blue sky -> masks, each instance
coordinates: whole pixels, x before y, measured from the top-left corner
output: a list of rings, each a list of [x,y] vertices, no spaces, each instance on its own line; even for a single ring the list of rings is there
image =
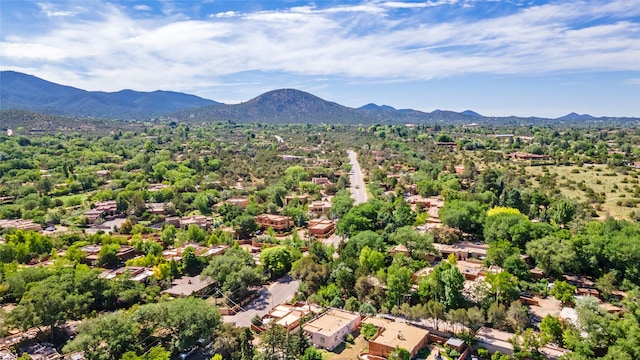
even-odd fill
[[[54,82],[90,90],[115,91],[127,88],[142,91],[162,89],[186,92],[226,103],[245,101],[267,91],[280,88],[296,88],[347,106],[358,107],[370,102],[426,111],[441,109],[460,111],[471,109],[485,115],[558,117],[570,112],[587,113],[596,116],[640,116],[640,0],[589,1],[457,0],[405,1],[190,1],[82,0],[60,1],[1,0],[0,5],[0,69],[26,72]]]

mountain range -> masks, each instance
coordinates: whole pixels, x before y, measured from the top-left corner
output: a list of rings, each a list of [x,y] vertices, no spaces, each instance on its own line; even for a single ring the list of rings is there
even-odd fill
[[[194,108],[219,104],[219,103],[192,95],[168,91],[140,92],[129,90],[123,90],[116,92],[108,92],[88,91],[53,83],[34,76],[12,71],[1,71],[0,76],[0,106],[2,110],[11,109],[27,110],[46,114],[77,117],[84,117],[127,120],[132,119],[144,119],[154,116],[158,116],[188,108]]]
[[[243,103],[229,105],[183,93],[167,91],[141,92],[130,90],[111,92],[88,91],[47,81],[34,76],[12,71],[1,71],[0,76],[0,110],[4,113],[0,117],[5,122],[18,115],[26,119],[35,117],[31,115],[25,117],[25,111],[66,117],[129,120],[148,120],[159,117],[188,122],[229,121],[237,122],[286,123],[337,123],[350,124],[445,123],[544,124],[557,122],[582,125],[591,123],[638,122],[640,118],[596,118],[587,114],[571,113],[557,119],[510,117],[490,117],[481,115],[471,110],[460,112],[441,110],[426,112],[410,109],[399,109],[386,105],[367,104],[359,108],[347,107],[296,89],[283,89],[270,91]]]

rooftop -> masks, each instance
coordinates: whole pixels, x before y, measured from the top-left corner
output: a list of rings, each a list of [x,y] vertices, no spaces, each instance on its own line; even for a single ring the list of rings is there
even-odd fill
[[[327,336],[331,336],[337,331],[343,328],[346,324],[359,320],[361,315],[333,308],[321,315],[321,316],[303,325],[304,330],[321,334]]]
[[[208,278],[201,278],[200,276],[196,276],[190,277],[185,276],[181,278],[174,280],[171,287],[163,292],[173,296],[188,296],[194,293],[196,293],[205,289],[213,282]]]
[[[411,352],[423,344],[424,339],[428,336],[429,331],[427,330],[403,323],[381,318],[367,318],[362,322],[374,325],[381,329],[378,335],[370,339],[370,342],[381,344],[392,348],[401,347],[410,351]]]

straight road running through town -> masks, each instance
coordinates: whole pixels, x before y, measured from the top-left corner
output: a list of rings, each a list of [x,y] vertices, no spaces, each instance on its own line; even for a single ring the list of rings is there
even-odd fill
[[[368,198],[362,172],[357,158],[357,154],[352,150],[347,150],[350,160],[351,165],[350,180],[351,184],[350,189],[352,196],[355,200],[354,205],[357,205],[366,202]]]

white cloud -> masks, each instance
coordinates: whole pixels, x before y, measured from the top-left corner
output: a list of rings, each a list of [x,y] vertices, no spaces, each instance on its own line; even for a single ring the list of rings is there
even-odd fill
[[[55,9],[54,5],[49,3],[37,3],[37,4],[40,8],[42,13],[49,17],[63,17],[74,16],[78,14],[77,12],[73,11],[68,11]]]
[[[621,0],[603,3],[555,3],[527,9],[505,16],[464,21],[432,18],[425,7],[450,1],[417,3],[399,2],[372,2],[323,8],[304,6],[289,9],[243,13],[230,11],[213,14],[203,20],[190,20],[174,11],[170,3],[164,3],[165,10],[176,15],[164,18],[134,19],[118,7],[104,3],[96,7],[93,19],[62,21],[48,32],[29,36],[6,36],[0,45],[4,67],[39,68],[38,76],[90,89],[115,90],[126,88],[149,90],[160,88],[186,91],[220,84],[223,76],[254,71],[316,76],[344,76],[355,79],[370,78],[385,81],[428,79],[475,73],[506,74],[525,74],[563,71],[604,70],[640,71],[640,23],[628,20],[628,13],[640,11],[626,7],[633,1]],[[415,17],[395,18],[387,14],[390,8],[417,8]],[[577,20],[586,23],[597,18],[607,19],[607,23],[580,28],[573,25]]]
[[[142,11],[149,11],[153,10],[149,6],[142,4],[138,5],[135,5],[134,8],[135,10]]]

